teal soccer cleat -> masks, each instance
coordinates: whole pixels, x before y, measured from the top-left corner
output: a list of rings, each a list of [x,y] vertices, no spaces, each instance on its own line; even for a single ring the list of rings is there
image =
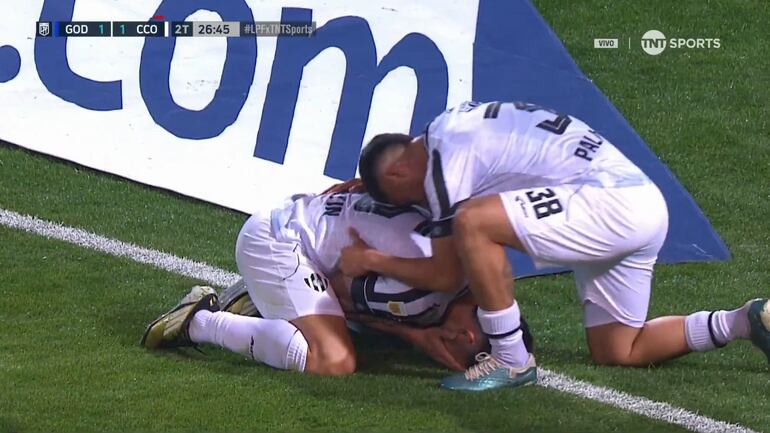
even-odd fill
[[[750,338],[753,344],[762,351],[770,363],[770,300],[764,299],[759,299],[751,302],[748,313],[751,330]]]
[[[502,363],[492,356],[486,353],[479,353],[476,358],[478,363],[470,367],[466,372],[447,377],[441,383],[442,388],[461,391],[482,391],[505,387],[518,387],[535,383],[537,379],[537,369],[534,356],[530,354],[526,364],[521,367],[510,367]]]

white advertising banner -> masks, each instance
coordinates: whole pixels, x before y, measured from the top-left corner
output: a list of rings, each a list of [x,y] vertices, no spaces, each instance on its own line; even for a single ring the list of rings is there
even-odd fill
[[[298,192],[319,191],[340,179],[353,177],[360,147],[379,132],[416,132],[440,110],[471,97],[473,48],[478,2],[465,0],[391,0],[384,2],[337,0],[332,2],[264,0],[171,1],[149,0],[16,0],[0,24],[0,101],[0,139],[100,170],[249,213],[271,209],[285,197]],[[313,22],[317,30],[311,37],[293,36],[228,37],[216,26],[195,30],[213,37],[174,37],[174,22],[191,22]],[[150,22],[165,28],[162,37],[121,37],[118,22]],[[84,37],[74,34],[85,29],[69,22],[106,22],[106,28],[86,30],[113,33],[111,37]]]

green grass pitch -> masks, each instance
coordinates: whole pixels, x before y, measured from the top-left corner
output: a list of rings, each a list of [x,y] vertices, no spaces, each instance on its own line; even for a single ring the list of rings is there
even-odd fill
[[[546,432],[675,431],[679,428],[587,400],[537,387],[472,395],[444,392],[436,384],[445,372],[405,345],[389,340],[357,339],[361,372],[346,378],[322,378],[277,371],[210,347],[197,352],[150,353],[137,345],[145,324],[177,301],[195,281],[132,262],[0,226],[0,432],[173,431],[531,431]],[[749,298],[770,295],[770,70],[770,6],[762,0],[666,2],[536,0],[536,5],[582,68],[606,94],[691,193],[730,248],[734,258],[728,263],[661,266],[657,269],[650,314],[672,314],[739,305]],[[234,270],[233,244],[244,215],[0,145],[0,207]],[[747,343],[735,343],[723,351],[694,355],[649,370],[591,367],[570,276],[558,276],[521,281],[517,293],[538,341],[538,357],[543,366],[600,385],[665,402],[717,419],[770,433],[770,369],[762,356]],[[651,58],[636,45],[641,34],[653,28],[688,37],[720,37],[721,49],[668,52]],[[594,50],[593,38],[620,37],[620,50]],[[628,37],[635,38],[631,51],[626,47]]]

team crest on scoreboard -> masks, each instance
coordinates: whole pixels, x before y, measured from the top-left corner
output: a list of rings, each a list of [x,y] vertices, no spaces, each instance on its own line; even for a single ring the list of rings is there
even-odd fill
[[[47,22],[40,22],[39,21],[37,30],[38,36],[43,37],[48,37],[51,33],[51,23]]]

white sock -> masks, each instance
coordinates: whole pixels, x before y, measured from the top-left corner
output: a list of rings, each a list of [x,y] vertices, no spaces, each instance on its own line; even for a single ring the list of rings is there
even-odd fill
[[[711,337],[709,330],[708,320],[711,312],[707,311],[701,311],[688,315],[685,319],[685,335],[688,346],[691,350],[701,352],[712,350],[716,348],[716,344]]]
[[[708,351],[725,345],[737,339],[750,339],[750,326],[747,310],[751,303],[747,303],[739,308],[731,311],[720,310],[712,312],[706,311],[697,312],[685,317],[685,334],[688,345],[693,351]]]
[[[737,309],[729,311],[721,310],[714,312],[711,321],[711,327],[715,337],[719,344],[726,344],[737,339],[746,339],[750,338],[750,324],[748,318],[748,309],[750,303],[747,304]]]
[[[527,362],[529,355],[523,342],[522,338],[523,334],[521,330],[517,330],[520,326],[520,311],[517,303],[515,301],[512,305],[506,309],[495,311],[489,311],[478,308],[478,317],[482,330],[489,338],[493,356],[503,363],[513,367],[523,366]]]
[[[276,368],[304,371],[308,349],[308,345],[302,333],[288,321],[282,320],[271,320],[253,317],[237,315],[225,312],[213,312],[202,310],[195,314],[190,324],[189,334],[192,341],[198,343],[208,343],[215,344],[234,352],[239,353]]]

